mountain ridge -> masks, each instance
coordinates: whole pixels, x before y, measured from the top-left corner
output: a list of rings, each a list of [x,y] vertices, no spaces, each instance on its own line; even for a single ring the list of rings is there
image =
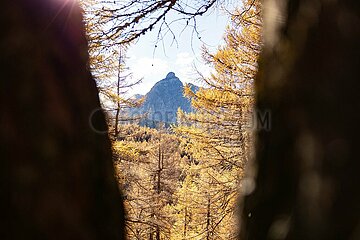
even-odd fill
[[[187,98],[183,95],[184,85],[180,80],[175,74],[174,72],[169,72],[165,78],[155,83],[148,93],[145,95],[145,99],[143,105],[133,110],[133,115],[136,111],[137,114],[146,114],[146,118],[140,121],[140,125],[151,127],[156,127],[157,124],[161,122],[168,126],[168,125],[176,123],[176,115],[179,108],[184,111],[188,113],[192,111],[191,104],[191,100]],[[190,84],[191,89],[196,92],[200,88],[194,84]]]

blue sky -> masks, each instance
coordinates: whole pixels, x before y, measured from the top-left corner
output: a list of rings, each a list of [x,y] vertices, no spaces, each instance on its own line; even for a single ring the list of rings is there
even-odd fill
[[[175,33],[178,44],[174,43],[171,46],[172,38],[169,33],[163,41],[158,43],[155,49],[157,33],[157,29],[142,36],[137,43],[133,45],[128,49],[127,56],[128,58],[126,62],[135,79],[143,78],[143,82],[130,90],[129,94],[146,94],[156,82],[164,78],[169,71],[173,71],[179,77],[182,82],[191,82],[196,84],[196,75],[194,71],[194,64],[203,74],[208,75],[211,70],[202,63],[200,47],[205,43],[214,52],[218,46],[223,43],[222,38],[225,28],[229,21],[228,16],[219,12],[214,12],[202,17],[197,20],[197,25],[201,38],[201,42],[196,36],[192,36],[193,28],[189,27],[180,34],[185,22],[178,23],[173,25],[172,29]],[[175,18],[178,16],[169,16]]]

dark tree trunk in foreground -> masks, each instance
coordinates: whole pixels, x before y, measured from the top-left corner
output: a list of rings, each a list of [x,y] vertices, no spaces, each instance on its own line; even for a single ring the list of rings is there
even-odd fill
[[[1,51],[0,64],[0,159],[1,211],[0,239],[124,239],[124,212],[112,165],[111,146],[106,131],[107,129],[103,113],[99,110],[100,105],[95,84],[87,68],[87,46],[80,11],[74,0],[6,0],[0,3],[0,27],[1,31],[0,46]]]
[[[285,6],[282,16],[272,18],[280,21],[275,24],[266,23],[265,38],[265,47],[260,63],[260,70],[257,81],[257,109],[271,111],[271,131],[259,131],[257,137],[255,167],[257,171],[255,178],[256,189],[245,198],[242,216],[241,239],[314,239],[318,240],[341,239],[360,239],[360,189],[359,185],[360,167],[359,95],[360,89],[360,8],[358,0],[348,1],[284,1],[275,0],[271,1],[280,8],[282,2]],[[265,11],[271,11],[265,3]]]

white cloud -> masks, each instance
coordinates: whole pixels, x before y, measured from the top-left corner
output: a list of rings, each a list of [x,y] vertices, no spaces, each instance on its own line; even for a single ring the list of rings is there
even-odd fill
[[[174,65],[174,71],[181,81],[185,82],[189,82],[192,77],[193,73],[194,75],[194,70],[193,66],[195,58],[195,56],[194,55],[187,52],[179,52],[181,53],[177,53]]]
[[[147,93],[154,84],[158,81],[164,78],[169,71],[169,64],[165,61],[159,58],[152,58],[144,57],[142,58],[136,58],[132,60],[134,61],[129,61],[128,65],[130,69],[129,69],[133,74],[133,79],[138,79],[143,78],[143,82],[133,88],[131,92],[143,94]]]
[[[177,54],[175,64],[181,66],[191,66],[191,64],[192,64],[194,60],[194,56],[191,55],[187,52],[181,52]]]

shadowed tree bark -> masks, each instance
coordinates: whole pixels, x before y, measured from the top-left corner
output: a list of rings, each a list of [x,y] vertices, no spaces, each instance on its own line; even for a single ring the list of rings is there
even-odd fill
[[[271,111],[271,131],[262,130],[257,133],[256,160],[250,172],[257,172],[257,176],[249,176],[245,184],[249,195],[245,196],[240,239],[314,239],[318,240],[341,239],[360,239],[360,199],[359,176],[360,165],[359,156],[359,143],[360,102],[358,98],[360,89],[359,77],[360,61],[360,10],[359,1],[342,1],[270,0],[265,3],[265,48],[260,61],[260,68],[256,83],[257,99],[257,110],[262,111]]]
[[[80,10],[73,0],[6,0],[1,3],[0,14],[0,27],[1,31],[0,46],[1,51],[0,64],[0,160],[1,216],[0,239],[124,239],[124,212],[120,193],[114,177],[110,142],[106,133],[107,129],[104,116],[101,110],[96,87],[88,69],[87,47]]]

